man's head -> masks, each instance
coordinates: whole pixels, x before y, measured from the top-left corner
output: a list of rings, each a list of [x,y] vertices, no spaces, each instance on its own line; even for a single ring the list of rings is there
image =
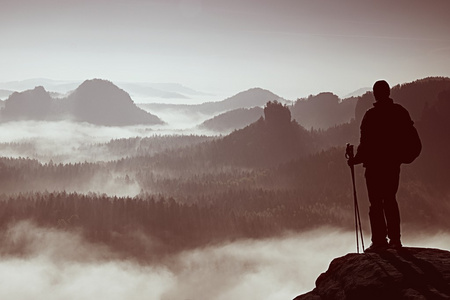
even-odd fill
[[[389,98],[390,94],[390,88],[389,84],[385,81],[383,80],[382,80],[375,82],[375,84],[373,86],[373,93],[376,101]]]

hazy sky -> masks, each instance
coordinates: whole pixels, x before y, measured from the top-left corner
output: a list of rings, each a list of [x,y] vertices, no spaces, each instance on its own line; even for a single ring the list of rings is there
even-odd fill
[[[371,86],[376,79],[385,78],[393,85],[429,76],[450,76],[450,0],[379,0],[375,1],[357,0],[180,0],[0,0],[0,82],[40,77],[53,79],[78,80],[101,78],[113,81],[164,82],[177,82],[198,90],[209,92],[221,91],[231,94],[253,87],[266,88],[283,97],[293,99],[324,91],[330,91],[343,95],[362,87]]]

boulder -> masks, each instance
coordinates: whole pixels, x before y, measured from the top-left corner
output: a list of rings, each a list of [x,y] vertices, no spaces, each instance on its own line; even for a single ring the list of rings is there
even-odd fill
[[[376,299],[450,299],[450,252],[437,249],[405,247],[397,251],[392,249],[375,253],[351,254],[335,259],[331,262],[328,270],[317,278],[315,288],[309,293],[297,297],[293,300],[338,300],[363,299],[367,300]]]

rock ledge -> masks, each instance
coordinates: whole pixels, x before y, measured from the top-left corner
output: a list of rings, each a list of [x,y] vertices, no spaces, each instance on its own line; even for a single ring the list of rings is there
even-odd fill
[[[351,254],[335,259],[331,262],[328,270],[317,278],[315,289],[306,294],[297,297],[293,300],[300,300],[369,299],[450,299],[450,252],[438,249],[420,248],[405,248],[398,250],[388,250],[377,253]]]

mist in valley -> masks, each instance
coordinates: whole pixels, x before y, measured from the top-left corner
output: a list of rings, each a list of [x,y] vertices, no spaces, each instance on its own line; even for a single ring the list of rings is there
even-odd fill
[[[375,101],[370,86],[381,78],[390,83],[392,100],[407,109],[422,140],[422,153],[412,164],[402,166],[397,196],[400,209],[403,244],[407,247],[426,247],[450,250],[450,73],[448,0],[428,1],[257,1],[143,0],[75,1],[37,0],[0,2],[0,30],[2,41],[0,84],[0,299],[14,300],[55,299],[168,300],[291,299],[314,288],[317,277],[327,270],[332,260],[356,251],[352,178],[345,156],[346,144],[359,145],[361,119]],[[363,166],[354,168],[365,246],[370,246],[369,204]]]
[[[183,113],[169,113],[170,124],[162,125],[147,126],[143,125],[129,126],[99,126],[94,124],[65,121],[50,122],[46,121],[23,121],[0,123],[2,134],[0,138],[0,148],[2,156],[9,157],[26,157],[37,159],[42,162],[48,162],[52,160],[57,163],[67,163],[105,161],[120,159],[120,155],[108,152],[105,145],[112,140],[134,138],[150,138],[157,136],[201,135],[214,136],[213,132],[196,128],[196,122],[187,117],[180,118]]]
[[[234,299],[291,299],[300,293],[310,291],[314,286],[315,278],[327,269],[332,259],[355,251],[354,233],[335,228],[324,228],[298,233],[286,233],[276,238],[264,239],[245,239],[219,245],[207,246],[170,255],[153,262],[140,263],[130,258],[124,257],[105,246],[91,243],[75,232],[68,232],[53,228],[40,227],[30,222],[20,222],[9,226],[2,241],[2,252],[9,247],[16,248],[17,255],[3,255],[0,264],[0,297],[10,299],[75,299],[193,299],[204,298],[217,300]],[[442,249],[449,249],[449,233],[437,233],[433,235],[419,236],[410,235],[405,237],[405,244],[416,247],[438,247]]]
[[[264,116],[246,126],[225,134],[207,129],[199,130],[198,125],[220,113],[187,113],[186,108],[166,107],[150,111],[162,119],[165,124],[117,126],[94,125],[87,122],[36,120],[0,122],[0,231],[0,297],[11,299],[80,299],[217,299],[290,299],[313,288],[316,277],[326,270],[332,259],[356,251],[350,173],[343,154],[346,141],[357,143],[358,125],[353,119],[324,129],[306,129],[294,117],[298,115],[300,106],[289,106],[274,99],[263,107]],[[403,223],[403,243],[407,246],[449,249],[449,199],[446,152],[449,146],[443,142],[445,131],[435,129],[437,124],[447,124],[442,111],[433,115],[433,107],[416,123],[425,140],[424,155],[414,164],[404,167],[398,196]],[[366,247],[369,243],[368,205],[362,170],[356,170]],[[331,112],[338,104],[314,106],[314,96],[300,105],[313,106],[317,114]],[[345,117],[361,109],[354,98],[340,107]],[[435,143],[442,143],[442,152],[433,152]],[[365,105],[366,95],[357,99],[360,106]],[[433,180],[429,174],[440,174],[440,181]],[[437,105],[446,104],[444,96]]]
[[[3,133],[0,138],[0,150],[1,156],[7,158],[36,160],[41,166],[58,165],[62,167],[68,165],[105,163],[135,156],[150,155],[165,151],[181,148],[214,139],[214,135],[205,130],[195,129],[195,122],[190,123],[192,129],[180,129],[187,125],[184,119],[178,124],[176,114],[170,124],[149,127],[144,125],[128,126],[102,126],[86,123],[67,121],[21,121],[0,123],[0,129]],[[143,190],[136,181],[125,180],[126,177],[133,176],[133,172],[109,171],[103,171],[99,167],[95,175],[90,177],[83,185],[74,185],[54,186],[51,181],[41,185],[28,188],[24,185],[19,189],[23,192],[41,190],[50,190],[86,193],[91,192],[110,195],[125,196],[136,196]]]

